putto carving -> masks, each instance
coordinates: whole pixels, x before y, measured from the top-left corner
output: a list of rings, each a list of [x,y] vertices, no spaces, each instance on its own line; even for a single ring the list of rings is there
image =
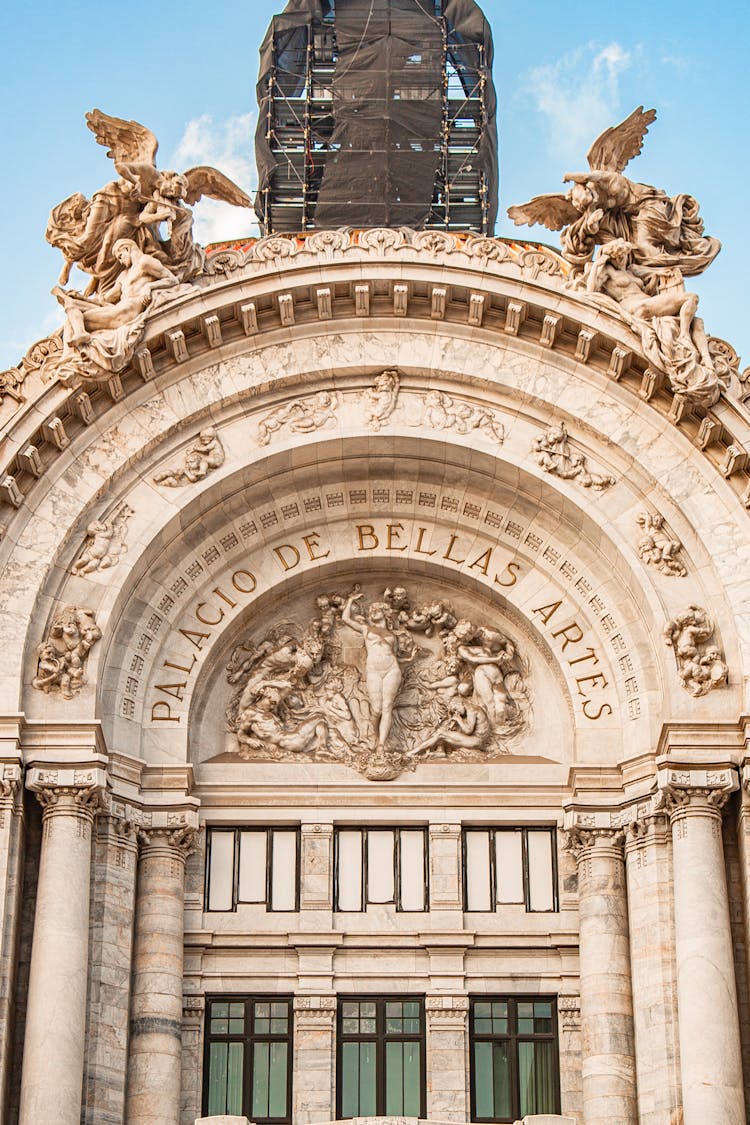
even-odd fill
[[[66,605],[55,617],[46,638],[39,646],[37,652],[37,672],[32,681],[32,687],[47,693],[58,693],[65,699],[71,699],[79,692],[85,681],[84,674],[89,651],[102,636],[101,629],[97,626],[94,611]]]
[[[202,480],[212,471],[220,467],[225,462],[225,451],[214,427],[208,427],[201,431],[195,441],[190,445],[185,453],[183,466],[162,471],[154,476],[154,482],[166,487],[179,487]]]
[[[133,514],[133,509],[122,503],[108,520],[93,520],[86,529],[86,539],[82,553],[72,565],[71,570],[72,574],[86,574],[115,567],[121,555],[127,551],[126,538],[128,521]]]
[[[400,387],[399,373],[394,369],[387,369],[377,376],[372,386],[365,391],[363,395],[365,423],[372,429],[377,431],[388,421],[397,407]]]
[[[310,433],[334,423],[339,402],[339,394],[323,390],[309,397],[284,403],[273,410],[258,424],[258,441],[260,445],[268,445],[273,435],[285,427],[294,433]]]
[[[715,644],[708,644],[714,633],[714,626],[706,611],[692,604],[688,609],[673,619],[664,627],[665,644],[674,649],[682,686],[694,697],[705,696],[710,690],[727,684],[728,670],[720,650]]]
[[[486,407],[476,405],[457,399],[441,391],[433,390],[426,393],[424,400],[423,422],[436,430],[452,429],[462,435],[478,429],[502,446],[505,438],[504,427],[495,412]]]
[[[643,530],[637,545],[639,557],[648,565],[654,567],[666,575],[683,577],[687,575],[687,570],[679,556],[682,546],[680,541],[670,536],[665,527],[664,519],[660,514],[643,512],[637,517],[638,526]]]
[[[572,448],[565,425],[561,423],[547,429],[545,433],[535,440],[533,448],[537,461],[543,470],[564,479],[574,479],[583,487],[601,491],[615,484],[615,478],[609,475],[596,474],[589,471],[586,457]]]
[[[722,248],[719,240],[705,235],[697,201],[685,193],[670,198],[663,190],[627,179],[622,173],[629,162],[641,152],[644,138],[656,116],[655,111],[638,108],[622,123],[603,132],[588,152],[589,171],[564,175],[564,182],[573,184],[568,192],[540,195],[519,206],[509,208],[508,213],[517,225],[541,223],[551,230],[561,230],[562,257],[571,265],[571,283],[584,287],[590,295],[601,294],[640,336],[648,361],[668,375],[672,390],[706,406],[718,399],[720,382],[701,320],[695,316],[699,297],[686,291],[683,279],[703,272]]]
[[[511,740],[528,728],[530,720],[528,668],[512,639],[495,629],[458,619],[446,603],[413,604],[405,588],[394,586],[364,606],[365,594],[356,586],[349,595],[335,593],[317,596],[317,615],[305,625],[287,623],[274,628],[259,642],[249,639],[237,647],[227,668],[228,681],[236,688],[227,711],[228,730],[236,735],[238,755],[248,760],[293,760],[303,755],[314,760],[343,763],[373,779],[388,780],[422,761],[482,761],[509,752]]]

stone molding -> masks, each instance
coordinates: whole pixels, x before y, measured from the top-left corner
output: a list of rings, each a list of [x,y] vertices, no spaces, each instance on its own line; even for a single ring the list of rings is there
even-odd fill
[[[295,1030],[327,1030],[332,1032],[335,1024],[337,1003],[337,998],[335,994],[329,995],[295,995],[293,1001]]]
[[[425,996],[425,1008],[427,1027],[430,1031],[443,1030],[465,1030],[468,1026],[469,996],[462,994],[435,994]]]
[[[576,993],[572,994],[559,994],[557,1003],[558,1016],[562,1032],[579,1032],[581,1029],[581,1003],[580,994]]]

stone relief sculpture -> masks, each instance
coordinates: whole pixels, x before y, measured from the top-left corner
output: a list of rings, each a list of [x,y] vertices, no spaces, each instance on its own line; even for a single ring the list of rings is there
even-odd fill
[[[720,383],[701,320],[696,317],[698,298],[685,290],[684,279],[704,272],[722,248],[719,240],[705,235],[697,201],[689,195],[668,196],[664,190],[630,180],[622,173],[629,162],[641,152],[644,138],[656,116],[655,111],[638,108],[622,123],[603,132],[588,152],[589,171],[564,175],[563,182],[572,184],[568,192],[538,195],[526,203],[509,208],[508,213],[517,225],[540,223],[551,230],[561,230],[562,255],[572,268],[572,284],[609,303],[641,337],[648,359],[668,376],[672,390],[706,406],[718,399]]]
[[[665,575],[683,577],[687,575],[687,570],[679,556],[682,546],[679,540],[672,538],[665,529],[664,519],[661,515],[643,512],[636,519],[643,532],[637,544],[639,557],[648,565],[656,568]]]
[[[37,649],[37,672],[32,681],[33,687],[46,693],[58,693],[65,699],[72,699],[83,686],[85,666],[89,651],[102,635],[100,628],[96,624],[94,612],[90,610],[71,606],[62,609],[54,619],[47,636]]]
[[[437,430],[454,429],[460,434],[466,434],[477,428],[499,444],[503,444],[505,437],[504,427],[495,413],[491,409],[456,399],[441,391],[431,390],[425,395],[424,402],[423,422]]]
[[[237,737],[237,754],[248,760],[292,760],[302,753],[314,760],[344,763],[372,779],[389,780],[423,760],[481,761],[509,752],[509,742],[529,727],[531,711],[526,663],[509,637],[493,628],[458,619],[446,603],[412,604],[405,587],[390,587],[365,607],[363,591],[357,586],[348,594],[323,594],[316,598],[317,615],[306,624],[291,622],[275,627],[259,641],[248,639],[236,648],[227,667],[227,680],[235,689],[227,711],[227,729]]]
[[[86,115],[87,125],[112,158],[119,176],[88,198],[77,192],[52,209],[45,238],[63,253],[64,266],[54,293],[68,314],[63,353],[54,359],[54,373],[66,372],[90,379],[102,379],[125,368],[142,333],[145,318],[160,304],[190,291],[183,285],[202,272],[206,255],[193,239],[192,205],[205,195],[242,207],[252,206],[248,195],[216,169],[200,166],[183,173],[158,170],[155,163],[158,141],[152,132],[141,124],[109,116],[96,109]],[[91,277],[84,294],[66,289],[74,265]],[[114,339],[103,334],[116,331]]]
[[[616,483],[613,476],[591,473],[588,469],[586,457],[572,448],[565,425],[561,424],[549,427],[543,435],[534,441],[533,451],[539,464],[544,471],[564,479],[574,479],[584,487],[601,491]]]
[[[714,625],[704,609],[691,604],[688,609],[667,623],[664,630],[665,643],[674,650],[682,686],[694,697],[705,696],[711,689],[727,684],[728,668],[718,647],[708,644],[714,632]]]
[[[400,387],[399,373],[394,368],[384,371],[376,377],[372,387],[366,390],[363,395],[365,421],[371,429],[377,431],[388,421],[397,406]]]
[[[128,521],[133,514],[133,509],[123,503],[108,520],[94,520],[87,527],[85,544],[81,554],[71,567],[71,574],[86,574],[116,566],[121,555],[127,551],[126,537]]]
[[[335,422],[337,409],[340,401],[337,393],[323,390],[309,397],[285,403],[271,411],[258,425],[258,441],[260,445],[268,445],[273,435],[287,426],[292,433],[310,433]]]
[[[220,467],[225,461],[225,451],[214,427],[208,427],[200,432],[196,440],[185,452],[183,467],[164,470],[153,477],[154,483],[169,487],[179,487],[202,480],[212,471]]]

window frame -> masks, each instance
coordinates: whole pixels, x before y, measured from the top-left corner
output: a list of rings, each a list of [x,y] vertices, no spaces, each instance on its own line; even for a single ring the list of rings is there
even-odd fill
[[[554,1094],[554,1109],[543,1111],[555,1115],[561,1114],[560,1062],[560,1045],[557,995],[501,994],[469,996],[469,1074],[470,1096],[470,1121],[483,1125],[487,1123],[498,1123],[507,1125],[521,1119],[520,1104],[520,1092],[518,1076],[518,1044],[528,1042],[553,1042]],[[476,1108],[475,1043],[505,1041],[510,1042],[511,1112],[510,1117],[478,1117]],[[506,1035],[498,1033],[476,1033],[474,1029],[474,1012],[476,1003],[506,1002],[509,1006],[509,1025],[513,1030]],[[552,1033],[518,1033],[517,1028],[517,1008],[519,1003],[536,1003],[542,1002],[551,1004]]]
[[[295,1019],[293,994],[207,994],[205,1002],[202,1085],[201,1098],[202,1116],[209,1116],[210,1064],[210,1048],[213,1043],[243,1042],[243,1059],[242,1108],[249,1120],[257,1121],[261,1125],[291,1125],[293,1116],[294,1026]],[[255,1046],[258,1042],[270,1043],[283,1042],[287,1044],[286,1114],[282,1117],[266,1118],[252,1116],[252,1083]],[[288,1003],[288,1029],[286,1035],[255,1034],[253,1030],[254,1006],[255,1002]],[[245,1008],[245,1032],[240,1036],[211,1034],[211,1007],[212,1003],[243,1003]]]
[[[479,914],[493,914],[500,910],[522,905],[526,913],[559,913],[558,857],[557,850],[557,826],[540,825],[464,825],[461,832],[462,904],[464,913]],[[498,903],[498,886],[495,839],[498,833],[520,832],[522,833],[522,872],[524,899],[522,903]],[[489,854],[491,906],[489,910],[477,910],[469,908],[468,899],[467,847],[466,841],[467,834],[473,832],[488,833],[490,838]],[[541,910],[532,908],[530,904],[530,887],[528,837],[529,833],[544,833],[550,836],[551,848],[553,905],[551,909]]]
[[[262,906],[267,913],[296,913],[300,911],[301,880],[301,826],[279,825],[250,825],[235,826],[207,825],[204,879],[204,896],[203,909],[205,913],[219,914],[236,913],[239,906]],[[264,833],[266,837],[266,847],[265,900],[244,900],[239,898],[241,855],[241,834],[251,832]],[[272,906],[273,877],[273,846],[274,834],[295,834],[295,904],[293,909],[279,910]],[[210,906],[211,852],[212,838],[215,834],[234,835],[232,867],[232,906],[227,909],[220,909]]]
[[[424,825],[385,825],[369,824],[365,826],[341,824],[334,826],[334,859],[333,912],[347,914],[366,913],[369,906],[393,906],[397,913],[421,914],[430,912],[430,880],[429,827]],[[369,874],[368,866],[369,862],[368,835],[370,831],[378,832],[389,831],[394,833],[394,898],[386,903],[373,903],[368,900]],[[424,905],[422,910],[405,910],[402,905],[401,855],[401,832],[421,832],[423,839],[423,861]],[[346,910],[339,907],[340,834],[344,832],[358,832],[362,840],[362,862],[360,908]]]
[[[335,1104],[336,1120],[353,1120],[342,1116],[343,1086],[343,1044],[349,1042],[375,1042],[376,1076],[375,1084],[376,1094],[376,1117],[385,1117],[386,1075],[385,1059],[387,1042],[419,1042],[420,1052],[420,1106],[419,1119],[426,1119],[427,1062],[426,1041],[426,1007],[424,994],[399,994],[341,994],[337,996],[336,1019],[336,1058],[335,1062],[336,1090]],[[390,1002],[415,1002],[419,1004],[421,1030],[419,1034],[393,1033],[389,1035],[385,1031],[386,1004]],[[374,1002],[376,1006],[376,1032],[374,1036],[364,1036],[360,1034],[343,1034],[343,1006],[344,1002]]]

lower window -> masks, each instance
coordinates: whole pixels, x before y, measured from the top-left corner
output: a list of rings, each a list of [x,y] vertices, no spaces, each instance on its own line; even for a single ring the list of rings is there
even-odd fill
[[[426,1114],[425,1095],[425,1023],[423,999],[414,997],[364,998],[340,998],[338,1007],[337,1118],[395,1115],[425,1118]]]
[[[560,1113],[556,1004],[554,998],[487,997],[470,1001],[471,1097],[472,1120],[478,1122],[513,1122],[528,1115]]]
[[[207,999],[203,1111],[205,1116],[244,1116],[259,1125],[282,1125],[291,1121],[292,1003],[290,998],[262,997],[223,997]]]

